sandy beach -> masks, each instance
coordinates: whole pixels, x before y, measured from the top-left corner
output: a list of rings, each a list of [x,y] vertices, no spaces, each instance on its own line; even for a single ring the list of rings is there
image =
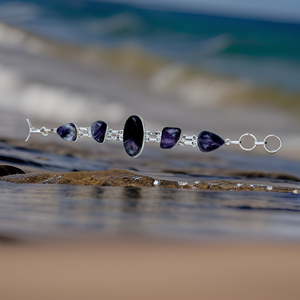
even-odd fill
[[[110,299],[227,299],[298,299],[299,269],[299,244],[233,243],[184,244],[175,242],[141,240],[134,238],[127,239],[111,239],[98,242],[84,240],[76,243],[33,244],[27,243],[1,243],[1,299],[51,299],[55,298],[72,299],[97,299],[101,298]]]

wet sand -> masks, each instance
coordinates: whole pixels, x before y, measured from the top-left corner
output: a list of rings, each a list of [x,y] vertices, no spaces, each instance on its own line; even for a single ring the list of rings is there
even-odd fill
[[[12,243],[0,243],[1,257],[1,299],[51,299],[55,298],[66,299],[180,299],[262,299],[266,300],[293,299],[299,299],[300,262],[299,258],[300,244],[256,243],[208,243],[204,244],[141,240],[134,238],[123,238],[98,241],[83,240],[75,243],[67,243],[35,244],[18,242]]]

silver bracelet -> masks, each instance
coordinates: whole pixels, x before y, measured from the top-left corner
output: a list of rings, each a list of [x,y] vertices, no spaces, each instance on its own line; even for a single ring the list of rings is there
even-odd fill
[[[220,136],[208,131],[201,131],[198,136],[194,135],[189,135],[183,134],[181,137],[181,129],[176,127],[166,127],[161,131],[146,131],[143,119],[136,115],[132,115],[126,121],[123,130],[117,130],[109,129],[106,123],[100,120],[96,121],[89,127],[79,127],[73,123],[69,123],[56,128],[48,129],[44,127],[37,129],[31,125],[30,121],[26,118],[29,128],[29,134],[25,141],[27,143],[32,134],[38,133],[47,136],[51,133],[57,133],[64,141],[75,142],[80,138],[91,137],[98,143],[103,143],[107,140],[118,141],[123,141],[124,148],[127,154],[134,158],[139,156],[143,150],[145,142],[153,142],[160,143],[161,149],[172,149],[175,145],[196,147],[198,146],[201,152],[210,152],[216,150],[224,144],[227,146],[232,145],[239,145],[244,151],[252,151],[257,145],[262,145],[268,153],[277,153],[282,148],[282,141],[278,136],[271,134],[265,137],[262,142],[258,142],[256,137],[250,133],[243,134],[237,141],[233,141],[228,138],[224,140]],[[268,138],[274,137],[279,141],[279,145],[277,149],[271,149],[267,147]],[[245,136],[251,136],[253,139],[253,146],[248,148],[243,146],[242,142]]]

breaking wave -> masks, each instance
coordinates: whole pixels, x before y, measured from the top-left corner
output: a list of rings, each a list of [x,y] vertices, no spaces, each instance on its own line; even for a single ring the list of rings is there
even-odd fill
[[[95,67],[103,65],[111,66],[132,71],[143,75],[148,81],[148,86],[153,92],[165,94],[176,95],[183,101],[190,105],[201,107],[205,106],[224,105],[229,102],[237,102],[241,103],[255,100],[275,104],[295,110],[299,105],[299,94],[295,92],[291,93],[281,89],[265,86],[260,86],[249,80],[245,80],[238,77],[221,76],[209,71],[191,66],[174,60],[158,57],[132,45],[114,49],[100,46],[73,45],[51,40],[28,32],[7,24],[0,23],[0,47],[7,49],[12,49],[25,52],[62,59]],[[42,118],[51,115],[60,120],[64,118],[67,110],[71,119],[84,120],[81,113],[83,109],[92,117],[97,117],[97,111],[104,108],[107,114],[107,121],[117,122],[125,117],[127,113],[124,105],[106,98],[98,94],[87,94],[61,87],[53,86],[40,82],[26,84],[20,73],[0,63],[0,86],[1,90],[0,101],[2,109],[14,108],[24,113],[33,114],[32,107],[36,107],[36,116]],[[207,41],[207,48],[224,46],[228,37],[222,36],[215,40]],[[44,104],[44,109],[40,110],[40,103]],[[57,110],[57,106],[61,107],[61,114]],[[8,94],[11,101],[6,101]],[[72,110],[67,109],[72,106]]]

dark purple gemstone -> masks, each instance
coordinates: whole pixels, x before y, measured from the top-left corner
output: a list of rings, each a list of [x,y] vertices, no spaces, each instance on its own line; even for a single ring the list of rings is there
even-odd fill
[[[201,152],[209,152],[217,149],[223,145],[224,144],[224,140],[222,138],[215,134],[207,131],[203,131],[199,134],[198,139],[198,146]]]
[[[142,119],[138,116],[134,115],[130,117],[129,117],[125,123],[123,133],[123,143],[125,150],[128,155],[132,157],[136,157],[140,154],[143,149],[144,145],[144,125]]]
[[[77,129],[75,125],[76,124],[70,123],[63,125],[58,128],[57,129],[57,133],[60,137],[66,141],[73,142],[77,140]]]
[[[95,121],[91,126],[91,134],[94,140],[99,143],[103,143],[105,139],[106,129],[107,131],[107,125],[105,122],[98,120],[99,121]]]
[[[164,129],[163,127],[162,133],[160,145],[161,148],[166,149],[170,149],[174,147],[177,143],[179,140],[181,132],[181,128],[166,127]]]

